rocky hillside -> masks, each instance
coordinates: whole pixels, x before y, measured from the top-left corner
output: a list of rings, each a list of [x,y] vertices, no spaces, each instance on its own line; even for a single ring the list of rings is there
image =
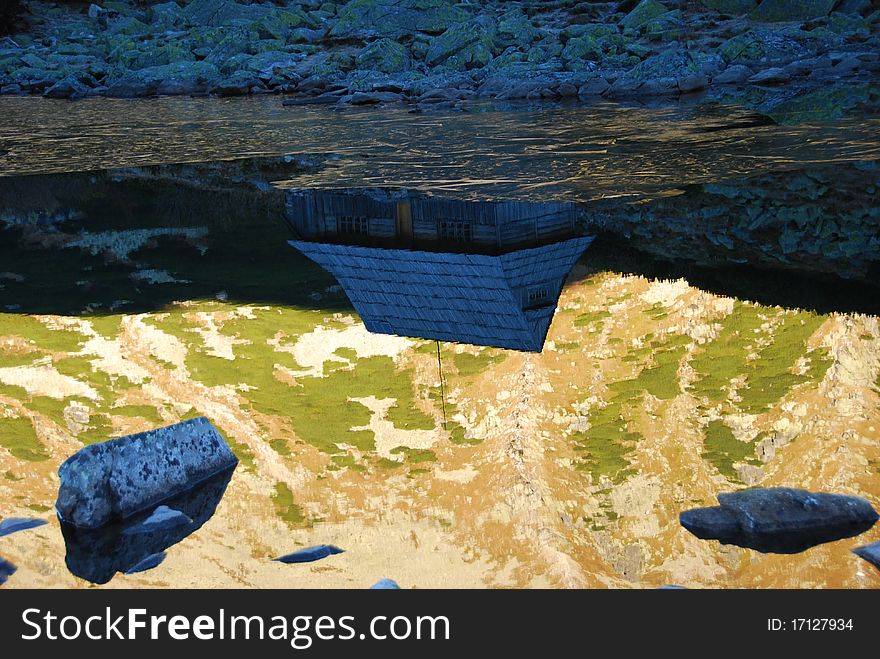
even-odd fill
[[[613,2],[452,2],[448,0],[352,0],[338,3],[303,0],[274,3],[216,0],[140,3],[110,0],[93,4],[29,2],[15,34],[0,40],[0,92],[71,98],[93,95],[130,96],[209,93],[221,95],[285,93],[299,101],[368,104],[400,100],[425,104],[449,104],[475,97],[518,99],[679,96],[709,89],[721,99],[761,103],[769,90],[785,88],[820,88],[832,81],[876,80],[880,59],[880,6],[876,0],[652,0]],[[844,91],[812,102],[837,107],[876,101],[876,88],[868,97]]]

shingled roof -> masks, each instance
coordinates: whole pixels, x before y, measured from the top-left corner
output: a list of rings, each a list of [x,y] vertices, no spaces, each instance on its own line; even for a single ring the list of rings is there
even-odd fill
[[[373,332],[537,352],[541,351],[566,276],[592,241],[592,237],[578,237],[548,245],[510,252],[499,256],[392,249],[290,240],[291,245],[333,274],[343,288],[368,329]]]

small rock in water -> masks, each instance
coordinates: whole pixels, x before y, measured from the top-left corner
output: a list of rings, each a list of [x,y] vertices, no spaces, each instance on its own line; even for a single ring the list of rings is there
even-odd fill
[[[123,533],[127,535],[146,533],[173,528],[178,526],[189,525],[193,523],[192,519],[183,513],[164,505],[160,505],[153,511],[149,517],[138,523],[125,529]]]
[[[239,462],[225,441],[206,418],[200,417],[166,427],[87,446],[66,460],[58,470],[61,483],[56,504],[57,513],[63,522],[81,528],[98,528],[113,521],[127,519],[194,487],[212,476],[235,466]]]
[[[15,573],[17,569],[13,564],[6,560],[0,557],[0,585],[4,584],[7,581],[8,577]]]
[[[48,524],[45,520],[30,518],[8,518],[0,521],[0,537],[21,531]]]
[[[394,580],[385,578],[380,580],[370,587],[370,589],[400,589],[400,587]]]
[[[868,562],[878,569],[880,569],[880,541],[851,550],[855,554]]]
[[[150,555],[123,572],[128,575],[146,571],[155,568],[163,562],[166,556],[166,552],[159,552]]]
[[[724,544],[731,544],[767,553],[797,553],[819,544],[857,535],[870,529],[878,519],[878,514],[866,500],[854,496],[824,493],[813,493],[803,490],[779,487],[750,489],[717,495],[720,506],[693,509],[680,513],[680,524],[699,538],[717,540]]]
[[[292,563],[300,563],[316,561],[327,557],[334,554],[342,553],[345,551],[333,545],[319,545],[300,550],[284,556],[274,559],[275,561],[289,564]]]

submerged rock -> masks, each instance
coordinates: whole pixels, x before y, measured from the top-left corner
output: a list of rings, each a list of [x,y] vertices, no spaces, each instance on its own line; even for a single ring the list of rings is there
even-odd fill
[[[767,553],[797,553],[819,544],[857,535],[870,529],[878,519],[878,514],[866,500],[854,496],[824,493],[813,493],[803,490],[780,487],[742,490],[738,492],[721,494],[717,497],[721,506],[692,509],[680,514],[680,524],[699,538],[717,540],[724,544],[731,544]]]
[[[161,530],[171,529],[180,526],[186,526],[192,524],[193,520],[183,513],[164,505],[159,505],[146,519],[126,528],[123,532],[128,535],[153,532]]]
[[[84,528],[96,528],[117,520],[125,520],[159,503],[188,490],[218,473],[234,467],[239,462],[224,440],[206,418],[200,417],[174,425],[87,446],[66,460],[58,470],[61,481],[56,507],[60,519],[67,524]]]
[[[370,587],[370,589],[400,589],[400,586],[394,580],[385,578],[380,580]]]
[[[8,577],[15,573],[17,570],[16,566],[10,562],[0,557],[0,585],[2,585],[7,581]]]
[[[852,550],[853,553],[872,564],[875,568],[880,569],[880,541],[878,541]]]
[[[8,518],[0,521],[0,537],[21,531],[48,524],[45,520],[30,518]]]
[[[311,562],[319,560],[335,554],[343,553],[345,551],[333,545],[319,545],[300,550],[274,559],[275,561],[289,564],[292,563],[298,563]]]
[[[155,509],[127,521],[110,524],[97,529],[83,529],[62,523],[62,532],[66,547],[66,564],[71,573],[93,583],[102,584],[110,581],[117,572],[129,573],[136,567],[143,566],[156,556],[195,532],[212,517],[224,494],[234,469],[229,469],[212,477]],[[189,523],[172,523],[172,520],[190,520]]]
[[[150,555],[145,558],[126,570],[125,570],[124,574],[128,575],[146,571],[155,568],[163,562],[167,554],[164,552],[159,552]]]

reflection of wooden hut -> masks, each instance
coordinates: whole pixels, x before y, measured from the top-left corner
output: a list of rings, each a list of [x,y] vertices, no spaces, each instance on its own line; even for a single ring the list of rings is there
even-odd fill
[[[287,220],[298,238],[290,244],[335,276],[369,330],[374,332],[540,352],[567,274],[592,241],[591,237],[574,237],[574,207],[569,204],[521,204],[514,202],[470,202],[382,192],[355,194],[310,191],[287,193]]]
[[[286,214],[288,223],[297,236],[307,240],[330,240],[336,242],[463,251],[500,252],[521,247],[548,243],[575,234],[575,204],[504,201],[467,201],[379,190],[356,193],[308,190],[286,192]]]

